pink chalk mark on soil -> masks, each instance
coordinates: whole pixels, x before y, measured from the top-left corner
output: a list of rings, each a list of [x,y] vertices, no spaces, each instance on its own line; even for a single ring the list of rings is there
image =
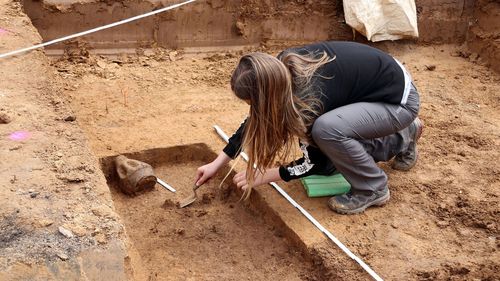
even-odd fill
[[[4,29],[0,28],[0,35],[4,35],[8,33],[8,31]]]
[[[26,140],[30,138],[31,138],[32,134],[31,132],[25,131],[15,131],[9,135],[9,139],[13,141],[21,141]]]

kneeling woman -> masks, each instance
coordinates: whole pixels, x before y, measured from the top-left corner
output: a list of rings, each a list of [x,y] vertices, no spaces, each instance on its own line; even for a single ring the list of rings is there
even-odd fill
[[[352,186],[350,193],[332,197],[328,204],[331,209],[342,214],[362,213],[367,207],[386,204],[390,197],[387,175],[375,162],[393,159],[392,167],[399,170],[408,170],[415,165],[417,158],[416,142],[420,136],[423,125],[417,117],[419,109],[419,96],[410,76],[401,63],[388,54],[369,46],[357,43],[332,41],[285,50],[277,58],[263,53],[252,53],[242,57],[232,75],[231,88],[235,95],[250,105],[249,116],[230,139],[229,143],[214,161],[198,168],[196,182],[198,186],[209,179],[243,149],[248,153],[250,161],[246,170],[237,174],[233,180],[248,196],[253,187],[281,179],[287,181],[314,174],[328,175],[338,170]],[[300,143],[304,157],[287,165],[276,167],[272,166],[289,153],[296,138]]]

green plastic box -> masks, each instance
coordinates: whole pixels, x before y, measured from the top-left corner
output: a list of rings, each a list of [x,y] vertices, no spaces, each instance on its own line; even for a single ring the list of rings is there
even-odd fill
[[[315,175],[311,175],[300,179],[306,191],[308,197],[321,197],[337,195],[346,193],[350,190],[351,186],[347,181],[342,174],[338,173],[329,176]]]

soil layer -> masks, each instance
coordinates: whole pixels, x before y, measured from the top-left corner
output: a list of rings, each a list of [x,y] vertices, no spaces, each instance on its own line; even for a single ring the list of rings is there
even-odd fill
[[[142,276],[147,280],[319,280],[311,262],[301,258],[301,250],[285,240],[285,232],[273,224],[267,224],[255,208],[249,208],[238,202],[239,198],[229,180],[218,186],[227,170],[198,189],[198,199],[188,207],[179,208],[177,203],[192,194],[192,173],[209,158],[216,156],[205,146],[188,146],[180,149],[174,148],[157,150],[156,157],[171,160],[166,162],[156,160],[146,161],[154,165],[155,175],[167,182],[178,190],[175,194],[168,191],[158,185],[153,189],[131,197],[120,192],[117,181],[110,180],[111,190],[117,212],[123,219],[129,235],[140,255],[140,260],[149,276]]]
[[[267,1],[245,0],[212,0],[192,3],[183,7],[121,26],[91,34],[79,39],[72,44],[84,44],[100,53],[119,52],[129,48],[148,48],[152,46],[168,48],[195,48],[216,49],[247,45],[268,46],[334,39],[341,40],[354,40],[351,28],[345,23],[343,12],[343,4],[341,0],[329,1]],[[51,40],[114,22],[180,2],[172,0],[127,0],[121,1],[83,0],[23,0],[24,9],[46,42]],[[418,41],[428,43],[460,43],[465,41],[471,18],[474,12],[474,0],[451,0],[444,2],[430,0],[416,1],[419,30]],[[65,49],[65,44],[57,44],[48,48]],[[361,36],[355,36],[361,40]]]
[[[464,52],[463,56],[472,57],[472,59],[481,61],[489,65],[498,72],[500,72],[500,21],[498,17],[500,14],[500,2],[492,0],[481,0],[476,3],[474,11],[474,15],[468,35],[467,45],[472,52]]]

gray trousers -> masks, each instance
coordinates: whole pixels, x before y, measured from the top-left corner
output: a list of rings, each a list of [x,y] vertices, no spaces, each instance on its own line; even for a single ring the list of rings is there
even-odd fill
[[[320,116],[313,125],[312,136],[316,144],[320,149],[330,160],[351,185],[353,190],[364,190],[371,191],[380,190],[387,186],[387,174],[375,163],[381,161],[388,161],[401,152],[406,150],[410,142],[409,126],[418,114],[420,102],[418,93],[413,84],[406,105],[399,105],[383,103],[375,103],[361,102],[348,105],[334,109]]]

